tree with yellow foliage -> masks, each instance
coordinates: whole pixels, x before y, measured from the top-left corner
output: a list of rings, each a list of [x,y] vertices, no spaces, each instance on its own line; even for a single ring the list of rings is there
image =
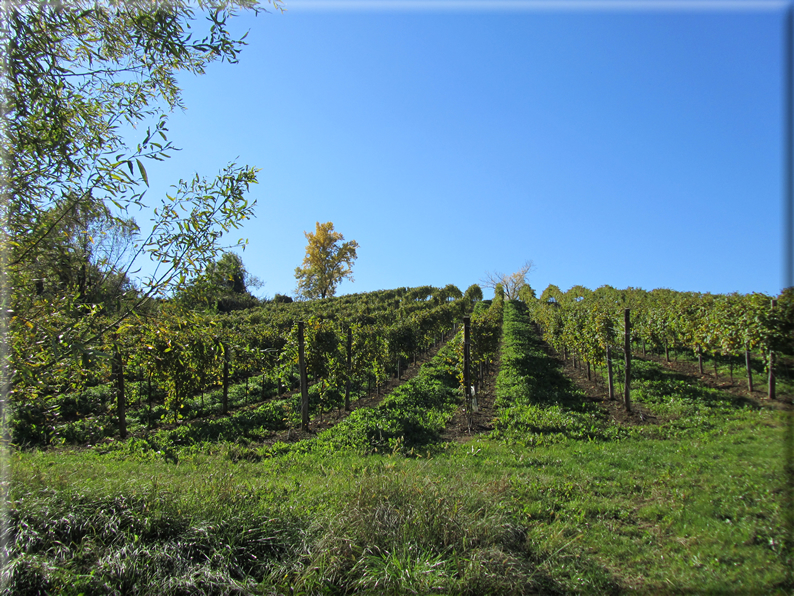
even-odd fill
[[[298,297],[310,299],[315,298],[326,298],[334,295],[338,285],[343,279],[347,278],[353,281],[352,272],[352,265],[357,257],[356,249],[360,245],[354,240],[341,243],[344,239],[342,234],[334,231],[334,226],[332,222],[327,222],[323,224],[316,222],[316,233],[304,232],[308,242],[302,266],[295,269],[295,276],[298,282],[296,293]]]

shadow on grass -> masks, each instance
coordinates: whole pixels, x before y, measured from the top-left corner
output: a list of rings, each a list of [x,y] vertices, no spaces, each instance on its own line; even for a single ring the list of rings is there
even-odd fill
[[[530,322],[525,306],[521,303],[512,303],[505,313],[504,347],[502,367],[498,389],[503,396],[510,394],[515,403],[525,402],[540,406],[558,405],[568,410],[583,412],[592,412],[597,409],[576,386],[573,380],[564,374],[563,364],[546,353],[542,340],[538,338]]]
[[[642,401],[649,404],[657,404],[663,402],[668,402],[672,399],[682,402],[696,403],[711,409],[717,409],[721,411],[747,409],[758,410],[762,408],[756,402],[744,396],[734,394],[704,385],[697,379],[683,373],[668,369],[656,362],[648,360],[634,359],[632,363],[633,385],[641,391]]]
[[[523,445],[538,445],[554,443],[570,439],[579,440],[610,440],[618,437],[623,431],[616,425],[610,423],[606,412],[588,399],[563,372],[562,364],[548,355],[532,327],[523,304],[510,303],[506,305],[500,372],[496,382],[497,410],[492,437]]]

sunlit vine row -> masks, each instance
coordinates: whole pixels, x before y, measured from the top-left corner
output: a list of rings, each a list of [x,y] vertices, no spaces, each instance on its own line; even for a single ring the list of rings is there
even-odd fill
[[[794,291],[789,289],[774,297],[759,293],[718,295],[681,292],[663,289],[650,291],[635,289],[617,290],[606,285],[593,291],[578,285],[565,292],[552,285],[547,288],[538,300],[529,303],[533,318],[542,328],[545,340],[562,354],[570,354],[596,365],[605,365],[607,346],[616,351],[622,350],[624,329],[624,309],[630,309],[630,335],[634,349],[665,351],[669,355],[669,349],[689,349],[699,356],[706,354],[737,357],[751,351],[760,353],[767,363],[771,352],[791,353],[794,316]]]

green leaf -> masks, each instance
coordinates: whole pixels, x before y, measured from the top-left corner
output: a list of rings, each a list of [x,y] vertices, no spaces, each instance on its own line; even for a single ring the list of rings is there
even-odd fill
[[[139,159],[136,159],[136,160],[141,176],[146,184],[149,187],[148,176],[144,167],[142,163]]]

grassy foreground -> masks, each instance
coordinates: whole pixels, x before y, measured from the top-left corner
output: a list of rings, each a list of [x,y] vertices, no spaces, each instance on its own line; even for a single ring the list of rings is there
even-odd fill
[[[782,425],[771,415],[694,441],[631,440],[605,443],[563,443],[526,450],[480,439],[426,457],[297,455],[254,463],[207,455],[182,460],[178,463],[117,461],[88,453],[13,454],[10,511],[14,562],[5,570],[9,593],[305,593],[623,593],[786,593],[780,498]]]
[[[12,594],[634,594],[790,594],[790,545],[786,544],[782,509],[785,418],[781,411],[742,403],[648,362],[637,366],[636,396],[660,423],[638,428],[621,428],[586,405],[529,336],[523,313],[507,308],[504,345],[498,432],[463,444],[429,443],[408,453],[396,443],[392,453],[357,454],[349,449],[292,450],[257,462],[233,457],[233,449],[185,450],[172,460],[94,450],[18,452],[9,455],[10,484],[4,547],[11,560],[3,567],[4,593]]]

